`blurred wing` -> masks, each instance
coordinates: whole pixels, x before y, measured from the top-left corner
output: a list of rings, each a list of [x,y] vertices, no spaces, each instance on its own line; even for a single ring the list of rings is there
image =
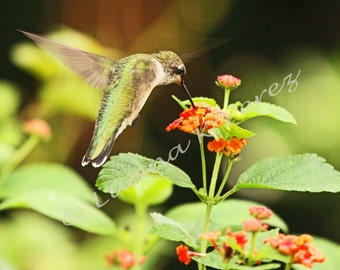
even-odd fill
[[[93,54],[67,46],[58,43],[50,40],[41,36],[19,30],[21,32],[34,41],[40,46],[54,55],[59,59],[71,69],[81,76],[86,82],[92,86],[97,89],[104,89],[107,85],[109,81],[110,77],[114,70],[115,65],[118,61],[102,56],[97,55]]]
[[[181,54],[180,56],[184,63],[185,62],[189,62],[194,59],[200,57],[205,54],[209,51],[213,49],[221,46],[225,44],[231,40],[232,39],[216,39],[210,41],[211,45],[207,46],[206,46],[203,48],[192,52]]]

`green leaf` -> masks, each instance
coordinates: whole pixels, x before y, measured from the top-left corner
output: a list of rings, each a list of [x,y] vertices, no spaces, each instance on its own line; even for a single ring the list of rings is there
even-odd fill
[[[9,82],[2,80],[0,80],[0,97],[1,95],[0,104],[0,118],[1,122],[5,120],[6,118],[15,114],[19,107],[21,99],[19,89],[13,84]]]
[[[191,99],[194,101],[192,102],[196,103],[200,102],[204,102],[208,104],[213,107],[218,106],[218,105],[214,99],[205,97],[196,97]],[[175,96],[173,94],[172,97],[182,108],[184,110],[188,109],[188,105],[189,107],[191,104],[189,100],[186,100],[182,101]]]
[[[40,189],[35,191],[31,190],[26,193],[22,193],[5,200],[0,205],[0,210],[12,208],[27,208],[32,209],[52,218],[63,222],[65,225],[74,226],[93,233],[108,235],[113,235],[115,232],[115,225],[113,221],[102,212],[81,199],[74,196],[57,191]]]
[[[76,269],[75,259],[81,249],[74,238],[75,232],[68,229],[68,227],[61,225],[54,221],[43,216],[36,212],[30,211],[14,211],[8,214],[8,219],[1,218],[0,229],[0,252],[1,256],[0,261],[0,270],[11,270],[28,269],[32,267],[36,270],[41,269],[41,265],[45,269],[51,270],[70,269]],[[12,268],[2,263],[7,261],[12,263]],[[84,242],[81,243],[83,247]]]
[[[161,160],[157,160],[159,161],[155,161],[154,165],[156,173],[157,173],[167,178],[172,181],[175,185],[185,188],[194,188],[195,186],[191,181],[190,177],[183,171],[179,168],[173,165],[168,162]]]
[[[35,45],[30,42],[24,42],[15,45],[12,49],[11,54],[11,59],[14,64],[20,68],[26,70],[37,78],[42,80],[46,80],[50,78],[55,75],[58,69],[58,65],[60,68],[60,64],[53,59],[50,58],[52,57]]]
[[[112,194],[118,194],[129,187],[134,185],[140,181],[152,177],[157,177],[157,179],[165,179],[170,180],[175,184],[182,187],[193,188],[194,186],[187,174],[175,166],[167,162],[160,160],[156,161],[136,154],[128,153],[123,153],[111,157],[110,161],[106,162],[103,167],[96,182],[97,187],[104,192]]]
[[[173,188],[172,182],[165,178],[160,177],[156,175],[154,176],[150,175],[150,177],[147,177],[135,185],[130,187],[127,189],[120,192],[119,197],[124,202],[132,204],[142,204],[146,206],[159,204],[164,202],[165,200],[169,198],[172,193]]]
[[[23,165],[6,177],[0,186],[0,197],[5,199],[0,205],[0,210],[11,208],[30,208],[50,217],[90,232],[101,234],[113,234],[115,227],[111,219],[95,207],[89,204],[94,202],[93,194],[91,190],[87,185],[82,177],[67,167],[59,164],[43,162],[41,163],[34,163]]]
[[[214,250],[214,251],[208,253],[204,256],[193,256],[192,259],[199,263],[212,268],[215,269],[230,269],[226,267],[229,265],[229,266],[232,264],[223,262],[223,260],[221,254]],[[237,268],[230,268],[233,269],[239,269]]]
[[[10,197],[28,193],[32,191],[36,191],[42,189],[48,189],[75,196],[87,201],[92,202],[93,200],[93,194],[91,190],[87,185],[84,179],[74,171],[65,166],[54,163],[42,162],[40,163],[32,163],[20,166],[19,168],[5,178],[0,187],[0,198],[8,198]]]
[[[281,264],[275,263],[269,263],[267,264],[255,266],[237,266],[240,268],[236,268],[234,269],[244,270],[264,270],[275,269],[279,269],[280,265]],[[231,268],[233,269],[235,268]]]
[[[54,78],[47,81],[43,84],[41,88],[39,93],[39,97],[42,103],[47,107],[55,111],[64,112],[86,117],[92,120],[96,119],[98,113],[97,104],[100,104],[101,99],[102,95],[101,92],[97,91],[84,82],[80,77],[75,74],[70,74],[67,77],[67,71],[63,76]]]
[[[291,257],[288,255],[282,253],[276,249],[274,248],[269,244],[263,244],[263,242],[262,241],[262,246],[256,255],[254,259],[256,260],[263,261],[277,261],[285,263],[289,263],[291,261]]]
[[[19,194],[28,192],[32,190],[46,189],[47,188],[75,195],[89,201],[93,199],[92,193],[89,187],[86,185],[84,180],[80,176],[70,169],[65,166],[58,164],[41,162],[43,163],[34,163],[21,166],[7,177],[0,185],[0,197],[7,198]]]
[[[292,191],[327,192],[340,192],[340,173],[333,168],[330,164],[326,163],[324,159],[314,154],[302,154],[283,157],[273,157],[262,160],[253,165],[240,176],[234,188],[237,190],[248,188],[257,188],[281,190]]]
[[[228,107],[228,115],[232,116],[231,121],[235,120],[238,124],[249,119],[260,116],[266,116],[280,121],[285,122],[296,124],[296,121],[293,115],[283,108],[279,106],[272,104],[264,102],[250,102],[244,109],[239,101],[238,103],[230,104]]]
[[[256,266],[246,266],[237,264],[237,260],[238,260],[237,256],[233,257],[230,262],[223,262],[222,257],[220,253],[214,250],[214,251],[207,253],[206,256],[196,256],[192,257],[192,259],[198,262],[214,269],[220,269],[241,270],[259,270],[278,269],[279,265],[281,264],[273,263]]]
[[[244,200],[236,200],[230,199],[218,204],[213,207],[210,219],[212,223],[220,225],[218,229],[225,230],[227,226],[237,225],[241,225],[244,220],[247,220],[252,218],[249,213],[248,208],[255,205],[262,205],[255,202]],[[202,224],[201,227],[202,228],[204,216],[202,213],[204,213],[206,206],[199,202],[195,203],[189,203],[178,206],[172,209],[168,212],[166,214],[167,217],[172,219],[181,224],[185,227],[195,223]],[[281,219],[275,214],[269,219],[265,221],[275,227],[279,227],[284,231],[288,231],[287,226],[282,219]]]
[[[165,239],[172,241],[183,242],[189,246],[194,248],[198,248],[198,244],[194,237],[191,235],[191,231],[187,229],[189,228],[183,226],[179,223],[159,213],[152,213],[150,214],[152,218],[154,223],[152,228],[151,233],[155,234]]]
[[[208,133],[212,135],[214,138],[218,140],[219,138],[230,139],[234,136],[236,136],[238,138],[248,138],[256,135],[255,134],[255,133],[246,129],[242,128],[239,126],[233,123],[230,123],[229,126],[225,125],[215,128],[213,128],[209,129]]]

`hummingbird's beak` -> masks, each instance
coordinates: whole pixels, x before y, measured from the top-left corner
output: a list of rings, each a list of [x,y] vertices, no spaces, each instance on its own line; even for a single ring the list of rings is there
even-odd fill
[[[194,109],[197,110],[196,106],[195,106],[189,91],[188,90],[184,82],[184,79],[182,79],[181,82],[181,86],[184,90],[188,96],[190,102]]]

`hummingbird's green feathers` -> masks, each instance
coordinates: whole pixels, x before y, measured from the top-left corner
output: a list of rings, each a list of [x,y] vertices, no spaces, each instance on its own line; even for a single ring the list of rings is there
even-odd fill
[[[82,161],[82,165],[84,166],[91,162],[94,167],[100,167],[106,160],[109,155],[114,143],[116,139],[125,128],[134,124],[139,118],[138,114],[144,105],[152,90],[156,86],[164,79],[164,73],[162,76],[163,69],[157,60],[149,54],[136,54],[120,60],[114,72],[111,77],[108,85],[105,90],[90,145]]]
[[[54,55],[65,64],[72,70],[82,77],[88,84],[97,89],[103,90],[107,85],[116,65],[118,61],[110,58],[90,53],[67,46],[50,40],[41,36],[19,30],[21,32],[34,41],[41,47]]]

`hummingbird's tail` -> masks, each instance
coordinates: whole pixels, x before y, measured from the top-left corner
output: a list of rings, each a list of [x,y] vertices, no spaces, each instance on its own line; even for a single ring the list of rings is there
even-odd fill
[[[93,167],[97,168],[103,165],[107,159],[112,149],[115,139],[113,136],[106,144],[100,154],[95,157],[91,156],[93,155],[93,148],[92,141],[88,149],[81,162],[82,166],[85,166],[91,162]]]

